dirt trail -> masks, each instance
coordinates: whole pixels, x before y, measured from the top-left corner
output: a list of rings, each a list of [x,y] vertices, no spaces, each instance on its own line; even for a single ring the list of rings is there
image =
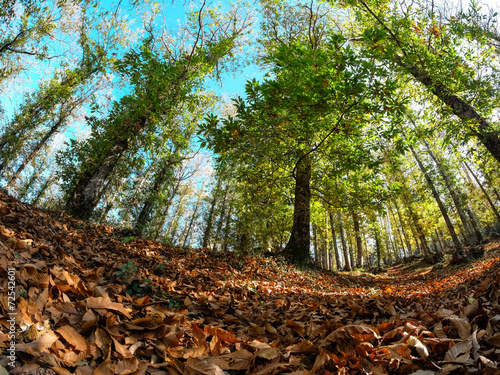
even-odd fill
[[[0,345],[3,354],[10,344],[8,315],[9,269],[15,269],[16,353],[13,369],[6,354],[0,355],[0,364],[15,374],[49,373],[86,375],[95,374],[312,374],[410,374],[420,369],[439,374],[465,373],[476,370],[485,374],[497,374],[500,351],[500,260],[494,243],[484,259],[459,269],[446,266],[443,270],[415,274],[395,267],[380,275],[312,272],[301,272],[270,258],[263,259],[216,253],[201,249],[174,249],[142,239],[124,239],[120,231],[108,226],[86,224],[60,213],[45,213],[0,193],[0,276],[3,281],[0,293]]]

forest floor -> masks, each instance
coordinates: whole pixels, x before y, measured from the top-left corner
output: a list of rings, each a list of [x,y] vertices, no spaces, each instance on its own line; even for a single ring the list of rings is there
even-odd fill
[[[275,374],[499,374],[500,354],[500,242],[484,244],[485,255],[477,261],[458,267],[445,264],[440,268],[419,264],[394,266],[379,274],[311,271],[303,272],[271,258],[258,258],[216,253],[201,249],[174,249],[140,238],[126,237],[114,227],[82,223],[62,213],[45,213],[0,192],[0,305],[1,335],[0,374],[55,374]],[[16,314],[16,324],[11,326],[9,313]],[[7,298],[12,290],[17,295],[15,302]],[[17,344],[10,345],[14,335]]]

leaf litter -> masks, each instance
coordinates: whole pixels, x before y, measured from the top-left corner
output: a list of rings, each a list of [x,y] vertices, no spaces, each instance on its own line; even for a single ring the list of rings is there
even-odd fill
[[[0,274],[3,280],[0,295],[0,373],[23,374],[134,374],[301,374],[499,374],[500,346],[500,260],[497,247],[483,259],[460,269],[414,273],[393,269],[392,274],[335,273],[314,271],[302,272],[271,258],[258,258],[212,252],[206,249],[175,249],[140,238],[125,243],[113,227],[80,222],[62,213],[46,213],[0,192]],[[8,288],[8,268],[14,268],[16,277],[16,367],[10,368],[6,352],[10,346]]]

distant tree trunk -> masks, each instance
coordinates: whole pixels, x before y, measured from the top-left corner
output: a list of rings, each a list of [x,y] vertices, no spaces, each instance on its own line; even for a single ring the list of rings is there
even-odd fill
[[[227,253],[228,251],[228,241],[230,232],[230,228],[229,227],[231,222],[231,218],[233,206],[232,203],[229,208],[228,212],[226,216],[226,219],[224,227],[224,234],[223,245],[222,250]]]
[[[185,202],[185,196],[184,194],[179,197],[179,201],[177,207],[177,208],[173,216],[173,220],[171,221],[170,226],[167,232],[169,235],[172,244],[176,244],[175,238],[177,237],[177,233],[181,217],[182,217],[185,207],[184,200]]]
[[[435,229],[436,236],[439,244],[440,250],[440,252],[444,252],[444,248],[441,237],[437,229]]]
[[[393,245],[392,236],[392,229],[390,225],[390,221],[388,216],[384,216],[386,217],[381,217],[381,220],[385,227],[387,235],[386,241],[386,245],[388,257],[389,264],[392,264],[392,257],[396,258],[396,254],[395,253],[396,251]]]
[[[402,248],[402,256],[403,260],[408,256],[407,252],[405,250],[405,244],[404,242],[401,228],[399,228],[398,227],[397,232]]]
[[[153,238],[154,238],[156,242],[159,238],[159,235],[161,231],[166,224],[168,218],[168,214],[171,206],[172,206],[174,200],[178,193],[181,186],[182,179],[183,178],[179,177],[176,182],[176,184],[170,195],[166,205],[161,215],[160,224],[155,227]]]
[[[222,232],[223,221],[225,217],[228,192],[230,187],[230,183],[227,183],[225,188],[224,190],[224,194],[222,203],[221,210],[218,221],[216,234],[215,237],[215,245],[214,250],[217,250],[218,242],[218,241],[220,241],[221,230]]]
[[[417,253],[419,254],[423,252],[424,256],[430,256],[430,251],[424,234],[423,229],[419,222],[419,219],[413,208],[411,203],[407,194],[403,194],[403,201],[408,211],[409,216],[412,222],[413,222],[413,226],[410,225],[415,241]],[[417,241],[420,240],[421,244]]]
[[[372,219],[373,228],[373,232],[375,239],[375,246],[377,261],[377,269],[381,270],[381,246],[380,235],[376,225],[376,219]]]
[[[32,204],[35,206],[37,206],[38,205],[40,200],[49,187],[55,180],[54,173],[52,173],[52,174],[45,182],[40,188],[38,192],[34,198],[31,203]]]
[[[324,269],[331,270],[331,252],[330,254],[329,250],[328,227],[328,220],[326,216],[323,218],[324,224],[322,230],[322,239],[323,253],[324,259],[323,263],[324,265]]]
[[[488,194],[483,185],[477,176],[472,170],[468,164],[468,163],[464,162],[463,163],[478,185],[483,193],[490,206],[498,221],[500,222],[500,214]]]
[[[357,257],[356,266],[360,268],[363,266],[362,256],[363,252],[362,242],[360,234],[360,230],[359,217],[357,210],[351,209],[351,213],[353,220],[354,231],[356,243],[357,253]]]
[[[452,109],[453,113],[462,120],[476,125],[476,133],[478,138],[494,158],[500,163],[500,137],[498,131],[493,130],[495,127],[486,119],[477,113],[476,109],[467,102],[450,92],[447,86],[433,79],[428,72],[416,64],[412,64],[404,63],[400,57],[396,59],[399,65],[407,70],[414,78],[425,86],[437,97]]]
[[[346,241],[344,228],[342,214],[339,210],[337,213],[337,217],[339,224],[340,234],[343,253],[344,262],[345,266],[344,265],[344,270],[348,271],[352,270],[349,257],[348,249]]]
[[[293,263],[299,265],[306,265],[310,263],[310,200],[311,194],[310,189],[311,167],[311,161],[310,156],[306,156],[299,159],[296,166],[295,181],[295,190],[294,205],[293,222],[289,240],[284,250],[285,253],[291,256]]]
[[[452,259],[453,263],[461,263],[466,262],[470,260],[470,258],[466,251],[460,242],[449,217],[446,209],[443,203],[440,198],[439,194],[427,170],[423,164],[412,146],[410,144],[410,149],[417,163],[425,178],[433,196],[440,210],[454,245],[453,253],[453,257]]]
[[[431,157],[435,163],[453,201],[458,214],[464,228],[467,239],[470,247],[472,248],[475,246],[475,242],[473,234],[471,229],[470,229],[468,221],[462,208],[462,203],[460,198],[461,194],[456,186],[453,185],[449,176],[446,172],[441,162],[434,153],[431,148],[428,142],[424,139],[424,144],[426,148],[428,153]]]
[[[182,246],[185,247],[188,245],[192,233],[192,229],[195,221],[197,217],[197,213],[202,199],[202,195],[200,192],[200,194],[195,205],[195,207],[191,216],[191,218],[187,227],[187,229]],[[203,191],[204,186],[204,182],[201,189],[201,191]]]
[[[101,162],[91,170],[86,172],[77,182],[66,203],[65,208],[68,213],[77,219],[86,220],[90,218],[93,211],[97,205],[103,189],[106,184],[107,180],[115,168],[122,156],[129,146],[129,139],[124,137],[118,137],[112,147],[109,148]]]
[[[18,195],[18,199],[23,200],[28,193],[39,178],[41,172],[45,170],[47,162],[47,158],[43,159],[39,165],[34,166],[34,170],[28,181],[23,187],[21,191],[20,191]]]
[[[401,234],[400,229],[397,225],[397,221],[391,206],[390,202],[387,203],[388,213],[389,217],[388,215],[389,221],[391,216],[395,227],[397,228],[393,229],[393,233],[395,229],[394,241],[394,245],[398,260],[399,259],[400,260],[405,257],[406,257],[406,254],[403,239]],[[402,254],[399,250],[398,245],[398,238],[401,243],[402,247]]]
[[[213,223],[214,217],[214,213],[218,198],[218,196],[220,193],[220,189],[222,182],[222,178],[219,174],[216,186],[213,192],[208,216],[206,220],[206,225],[203,238],[202,245],[203,249],[207,247],[211,234]]]
[[[153,185],[149,190],[147,194],[141,210],[139,214],[135,223],[134,228],[140,235],[147,224],[149,220],[153,207],[156,202],[158,196],[168,177],[168,173],[175,161],[169,160],[165,160],[162,164],[160,169],[156,175]]]
[[[485,170],[480,169],[481,172],[485,178],[488,185],[491,189],[495,195],[497,200],[500,201],[500,194],[494,185],[493,181],[490,175],[484,171]]]
[[[405,230],[405,226],[398,206],[396,201],[394,201],[394,203],[399,220],[400,224],[400,228],[402,233],[404,237],[405,242],[407,247],[407,254],[409,257],[412,253],[411,245],[409,240],[406,234]]]
[[[333,212],[329,211],[329,217],[330,219],[332,240],[334,251],[336,264],[337,270],[339,270],[340,271],[342,267],[341,266],[339,249],[338,248],[336,236],[335,229],[334,225]]]
[[[480,242],[484,241],[484,238],[480,229],[478,222],[474,213],[470,208],[468,204],[466,207],[466,209],[467,213],[470,219],[471,224],[474,230],[477,240]]]
[[[71,114],[71,111],[75,108],[73,107],[69,112],[61,113],[56,121],[49,130],[35,145],[31,151],[24,159],[24,160],[13,175],[7,185],[7,188],[11,188],[16,179],[18,179],[20,175],[27,165],[47,143],[53,136],[55,134],[65,125],[66,121]]]
[[[350,231],[346,231],[347,233],[348,243],[349,255],[351,268],[353,269],[355,264],[354,257],[354,252],[353,239],[351,234]]]
[[[322,260],[318,250],[318,245],[317,230],[317,226],[315,223],[311,223],[312,227],[313,235],[313,245],[314,257],[315,261],[318,266],[322,264]]]

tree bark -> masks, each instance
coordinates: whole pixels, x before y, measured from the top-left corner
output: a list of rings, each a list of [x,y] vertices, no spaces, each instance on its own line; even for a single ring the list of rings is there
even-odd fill
[[[217,250],[218,242],[220,239],[223,223],[224,217],[225,219],[225,215],[227,200],[228,192],[230,187],[230,183],[228,181],[224,190],[224,195],[222,203],[221,210],[217,224],[217,229],[215,237],[215,243],[214,250]]]
[[[106,182],[124,153],[129,148],[129,138],[119,137],[108,151],[102,161],[91,171],[87,171],[80,179],[71,193],[66,203],[65,208],[68,213],[77,219],[86,220],[90,218],[93,211],[97,205],[102,194]]]
[[[304,266],[310,264],[310,246],[311,242],[310,235],[310,200],[311,194],[310,189],[311,167],[311,160],[309,155],[300,159],[296,165],[295,182],[295,190],[294,205],[293,222],[289,240],[283,251],[290,256],[294,264]]]
[[[476,135],[481,142],[495,159],[500,163],[500,138],[499,134],[489,122],[485,118],[478,114],[475,108],[459,97],[451,93],[448,88],[441,83],[433,79],[425,70],[418,66],[404,63],[400,57],[396,59],[400,66],[406,69],[414,78],[425,86],[438,98],[452,109],[453,113],[462,120],[476,125]]]
[[[165,160],[160,170],[157,174],[153,185],[148,193],[145,201],[144,201],[142,209],[137,218],[134,228],[139,234],[141,234],[148,221],[152,211],[153,207],[162,187],[165,183],[168,176],[168,172],[172,167],[175,161],[169,160]],[[175,156],[175,150],[174,153]]]
[[[337,218],[339,222],[340,235],[343,253],[344,262],[345,266],[344,265],[344,270],[348,271],[352,270],[349,257],[349,253],[345,236],[344,226],[343,223],[342,214],[339,210],[337,213]]]
[[[431,148],[428,142],[424,139],[424,144],[426,148],[428,153],[434,161],[443,180],[454,203],[456,209],[465,231],[470,248],[473,248],[475,245],[475,240],[472,231],[469,226],[469,223],[462,208],[462,203],[460,198],[461,194],[456,187],[453,185],[449,176],[446,172],[441,162],[434,153]]]
[[[394,201],[394,203],[399,220],[401,228],[401,231],[404,237],[405,242],[407,247],[407,256],[411,256],[412,252],[411,245],[409,240],[405,231],[404,224],[399,208],[396,201]]]
[[[216,186],[212,195],[211,203],[209,213],[206,222],[202,244],[202,247],[205,248],[207,247],[211,234],[213,223],[213,218],[215,209],[217,202],[221,184],[222,184],[222,178],[219,174]]]
[[[360,235],[360,231],[359,216],[357,210],[351,209],[351,213],[353,220],[354,231],[356,244],[357,252],[356,266],[358,267],[362,267],[363,265],[362,255],[363,253],[362,240]]]
[[[470,258],[460,242],[452,224],[446,209],[432,180],[427,170],[416,153],[413,147],[410,144],[410,149],[417,163],[425,178],[433,196],[439,208],[444,219],[448,230],[453,242],[454,247],[453,254],[452,263],[461,263],[466,262],[470,260]]]
[[[335,229],[334,225],[333,212],[330,211],[329,214],[331,229],[332,240],[334,251],[336,264],[337,270],[341,271],[341,266],[339,249],[338,248],[336,236]]]
[[[476,182],[479,186],[490,206],[498,221],[499,223],[500,221],[500,214],[499,212],[493,203],[486,190],[477,176],[472,170],[468,164],[468,163],[464,162],[463,163]]]
[[[228,241],[230,232],[230,228],[229,228],[231,221],[231,217],[233,208],[233,204],[230,204],[228,212],[226,216],[226,218],[224,226],[224,237],[223,241],[222,250],[227,253],[228,251]]]
[[[313,223],[311,223],[313,234],[313,247],[315,263],[319,266],[322,265],[322,260],[318,250],[318,242],[317,229],[317,225]]]
[[[478,242],[483,242],[484,238],[479,226],[478,222],[474,213],[467,204],[466,209],[467,213],[470,219],[471,224],[474,230]]]
[[[194,222],[195,221],[197,217],[197,213],[199,206],[201,202],[201,193],[196,204],[188,226],[187,229],[186,235],[184,238],[183,245],[181,246],[186,247],[189,242],[192,232],[191,232]],[[203,185],[201,189],[202,192],[203,190]]]

